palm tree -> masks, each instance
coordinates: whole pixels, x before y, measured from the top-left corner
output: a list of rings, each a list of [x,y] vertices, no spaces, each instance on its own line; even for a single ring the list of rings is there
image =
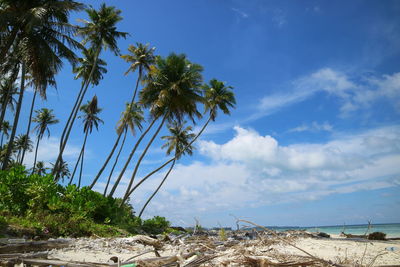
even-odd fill
[[[148,44],[144,45],[140,43],[136,43],[137,46],[131,45],[128,47],[128,51],[132,54],[130,54],[120,56],[126,61],[132,64],[125,73],[125,75],[138,69],[138,76],[136,84],[134,93],[132,99],[130,103],[133,104],[137,93],[139,83],[142,79],[143,75],[150,70],[151,66],[154,64],[155,60],[154,52],[155,48],[148,48]],[[92,188],[99,178],[111,159],[119,143],[121,137],[121,133],[118,135],[114,145],[110,153],[106,159],[103,165],[96,176],[90,188]],[[116,159],[113,167],[111,173],[111,175],[118,160]],[[126,134],[124,134],[123,143],[125,140]],[[116,157],[119,158],[120,151]],[[123,146],[121,145],[120,152]],[[108,184],[107,182],[106,191]]]
[[[63,182],[65,177],[66,178],[69,179],[71,174],[70,173],[68,166],[68,163],[66,161],[62,160],[60,166],[59,164],[59,169],[54,171],[55,170],[51,171],[57,174],[57,175],[58,176],[53,179],[57,180],[62,179]],[[56,164],[50,163],[52,166],[51,170],[52,169],[54,169],[55,165]]]
[[[35,168],[37,159],[37,155],[40,141],[43,137],[46,132],[47,132],[47,136],[50,137],[50,133],[49,126],[55,124],[59,122],[59,120],[55,118],[54,114],[52,109],[43,108],[40,110],[36,110],[35,109],[36,117],[31,120],[36,123],[38,124],[34,127],[34,130],[36,130],[37,138],[33,168],[33,172],[35,172]]]
[[[99,123],[103,123],[103,122],[98,116],[102,109],[98,107],[98,103],[97,96],[95,95],[90,102],[89,100],[88,103],[81,106],[80,109],[83,113],[84,114],[78,117],[83,119],[85,138],[84,136],[84,141],[81,150],[81,158],[80,156],[81,161],[80,172],[78,184],[78,188],[80,187],[83,168],[84,157],[84,153],[87,139],[89,133],[92,133],[93,127],[94,127],[98,130]],[[71,178],[72,181],[74,175],[74,173]],[[79,162],[79,158],[77,162],[76,164],[80,163]]]
[[[135,126],[141,131],[143,126],[141,124],[144,119],[142,110],[138,104],[134,103],[132,104],[126,103],[126,108],[122,115],[122,116],[117,125],[117,132],[119,136],[124,132],[124,136],[120,148],[118,152],[114,163],[111,169],[103,195],[105,196],[114,170],[118,162],[118,160],[124,146],[128,130],[128,127],[135,136]]]
[[[43,176],[46,175],[46,171],[49,169],[45,167],[45,163],[43,161],[39,161],[36,163],[35,170],[36,174],[41,175],[39,176]]]
[[[4,78],[0,83],[0,96],[1,116],[2,120],[4,119],[4,115],[7,109],[7,107],[13,110],[16,104],[16,101],[14,97],[18,90],[14,81],[13,77],[7,77],[9,78]]]
[[[146,85],[141,92],[141,103],[146,107],[150,108],[151,115],[155,118],[162,118],[162,121],[142,153],[137,162],[124,197],[122,203],[126,201],[128,197],[135,177],[142,160],[147,152],[150,146],[159,132],[165,120],[171,121],[176,120],[180,123],[186,116],[194,122],[195,117],[200,118],[201,114],[197,108],[198,103],[204,102],[201,93],[201,89],[202,77],[201,73],[203,69],[200,65],[192,63],[188,60],[184,54],[179,55],[172,53],[166,59],[158,57],[156,61],[156,67],[145,79]]]
[[[171,134],[170,136],[162,136],[161,138],[167,141],[161,148],[167,148],[166,154],[169,155],[174,151],[175,153],[175,157],[169,169],[161,182],[157,188],[146,202],[140,212],[138,216],[140,218],[144,211],[147,206],[153,198],[157,193],[168,177],[172,170],[176,162],[180,157],[186,153],[192,156],[193,152],[193,147],[189,144],[191,140],[195,137],[195,134],[191,133],[193,127],[189,126],[184,129],[184,124],[187,122],[179,123],[175,121],[168,126],[169,130]]]
[[[20,162],[21,155],[23,150],[25,150],[31,152],[33,148],[33,143],[29,137],[30,136],[23,134],[21,134],[17,136],[14,141],[12,153],[16,152],[17,154],[15,160],[16,162]],[[8,145],[10,143],[9,141]],[[15,150],[14,148],[15,145]]]
[[[84,26],[78,28],[78,34],[83,37],[83,44],[90,43],[92,49],[94,54],[94,59],[92,64],[92,68],[82,85],[81,89],[78,95],[75,109],[73,108],[69,119],[63,132],[60,143],[60,151],[53,170],[58,170],[58,165],[59,165],[73,125],[77,115],[78,109],[82,102],[88,87],[90,83],[93,83],[93,75],[98,64],[98,58],[103,48],[105,49],[109,48],[114,54],[119,55],[119,51],[116,40],[121,37],[126,38],[127,33],[117,31],[115,24],[122,20],[120,14],[122,12],[114,7],[109,7],[104,4],[103,3],[98,11],[92,8],[86,9],[86,11],[91,21],[85,20],[81,20],[84,24]]]
[[[1,141],[0,145],[1,147],[3,146],[4,136],[8,137],[9,135],[9,131],[11,128],[11,126],[8,121],[3,121],[0,126],[1,132],[2,133],[1,136]]]
[[[25,89],[25,75],[30,73],[35,88],[45,100],[47,86],[55,83],[54,75],[61,69],[64,58],[72,63],[76,63],[76,56],[70,48],[78,48],[82,46],[79,42],[75,41],[71,36],[75,32],[76,28],[68,23],[68,18],[71,11],[75,11],[81,9],[83,5],[70,0],[54,0],[50,1],[42,0],[34,0],[30,1],[22,0],[3,0],[4,4],[0,17],[5,19],[0,21],[0,29],[6,25],[12,29],[0,53],[0,58],[3,58],[6,53],[10,51],[17,54],[21,67],[21,78],[19,95],[17,106],[10,138],[10,145],[4,159],[2,170],[8,167],[7,159],[10,155],[18,124],[23,97]]]
[[[136,83],[135,90],[131,102],[132,104],[135,100],[139,83],[142,79],[143,75],[150,70],[150,68],[155,62],[155,57],[154,55],[155,47],[149,49],[149,44],[144,45],[141,43],[136,43],[136,46],[132,45],[128,47],[129,54],[124,55],[120,56],[127,62],[132,64],[125,73],[126,76],[130,72],[134,72],[138,69],[138,77]]]
[[[1,0],[0,17],[0,31],[5,34],[1,37],[5,41],[1,43],[0,52],[0,61],[2,61],[13,45],[24,40],[22,39],[27,35],[29,35],[38,28],[41,28],[49,34],[49,36],[54,37],[62,41],[58,46],[64,43],[64,41],[71,43],[70,34],[74,31],[73,27],[68,22],[69,14],[73,11],[78,11],[83,8],[83,4],[70,0],[54,0],[50,1],[46,0]],[[38,36],[35,38],[42,38]]]
[[[205,94],[205,98],[204,102],[205,108],[205,112],[209,112],[209,118],[201,129],[188,145],[188,147],[192,145],[198,138],[203,132],[208,125],[210,121],[215,121],[217,114],[219,108],[224,114],[230,115],[230,111],[229,108],[234,108],[236,102],[234,94],[232,91],[233,87],[229,86],[226,86],[224,82],[219,81],[213,78],[209,83],[209,85],[203,85],[203,90]],[[150,177],[175,160],[181,153],[177,153],[177,155],[166,162],[148,174],[137,183],[132,189],[129,193],[126,199],[146,180]],[[187,149],[183,149],[184,152]]]

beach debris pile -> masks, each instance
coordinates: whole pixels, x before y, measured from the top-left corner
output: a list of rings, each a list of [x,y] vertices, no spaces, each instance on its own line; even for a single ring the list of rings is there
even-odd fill
[[[221,229],[215,230],[196,231],[195,233],[169,234],[154,236],[139,235],[122,238],[93,238],[55,239],[44,241],[23,242],[23,240],[9,244],[0,244],[0,266],[13,266],[19,264],[25,264],[25,266],[70,266],[83,267],[104,266],[115,267],[119,266],[130,267],[183,266],[189,267],[202,266],[330,266],[378,266],[375,261],[382,255],[367,255],[367,245],[363,257],[352,255],[346,251],[346,257],[338,257],[333,260],[317,256],[311,248],[306,249],[299,244],[305,240],[309,240],[317,242],[331,239],[322,235],[299,230],[292,230],[279,233],[268,230],[248,230],[226,231]],[[382,253],[397,253],[391,244],[391,249]]]

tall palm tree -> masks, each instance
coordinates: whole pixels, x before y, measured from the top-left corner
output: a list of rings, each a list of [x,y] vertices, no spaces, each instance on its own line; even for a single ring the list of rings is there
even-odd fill
[[[137,93],[139,83],[142,79],[143,75],[149,71],[151,67],[155,62],[155,58],[154,53],[155,48],[148,48],[149,44],[144,45],[140,43],[136,43],[136,48],[133,44],[128,47],[130,54],[122,55],[121,58],[132,64],[125,73],[126,76],[130,72],[138,71],[138,76],[134,92],[132,99],[130,103],[133,104]],[[119,143],[121,137],[121,133],[117,135],[117,138],[111,151],[105,161],[103,165],[100,169],[93,182],[91,188],[98,180],[111,159]],[[121,145],[120,149],[117,155],[116,160],[110,174],[112,174],[120,153],[122,149],[123,145]],[[123,144],[127,135],[124,133]],[[106,191],[109,184],[107,182]]]
[[[127,62],[132,64],[125,73],[126,76],[130,72],[134,72],[138,69],[138,76],[133,96],[131,102],[134,103],[137,92],[139,83],[142,79],[143,75],[144,75],[149,71],[151,66],[155,63],[155,57],[154,55],[155,47],[149,48],[149,44],[136,43],[136,46],[132,45],[128,47],[129,54],[124,55],[120,56]]]
[[[208,125],[210,121],[215,121],[217,114],[218,110],[220,110],[225,114],[230,115],[230,108],[234,108],[236,103],[235,97],[232,91],[233,87],[229,86],[226,86],[224,82],[219,81],[213,78],[208,84],[202,86],[205,95],[204,104],[206,113],[209,113],[209,117],[208,119],[202,128],[192,140],[188,145],[188,147],[192,145],[204,131]],[[181,153],[177,153],[177,155],[169,160],[148,174],[143,178],[132,188],[127,197],[128,198],[143,182],[166,166],[170,163],[174,161]],[[183,149],[184,152],[187,149]]]
[[[33,148],[33,143],[29,137],[29,136],[24,134],[20,134],[15,138],[14,143],[13,150],[13,154],[14,152],[18,153],[16,155],[15,161],[18,162],[20,162],[21,154],[22,156],[22,151],[25,150],[31,152]]]
[[[182,122],[184,117],[189,117],[194,123],[195,117],[201,118],[201,115],[196,106],[204,101],[201,92],[202,77],[201,73],[203,69],[200,65],[192,63],[188,60],[184,54],[179,55],[172,53],[166,58],[158,57],[156,61],[156,67],[145,80],[146,85],[141,92],[141,103],[146,107],[150,108],[151,115],[155,118],[162,118],[162,121],[142,153],[138,159],[122,202],[123,204],[127,199],[139,167],[150,146],[159,132],[165,120],[171,121],[175,120]]]
[[[63,179],[62,180],[63,182],[65,178],[70,179],[71,174],[70,173],[67,162],[63,160],[61,160],[61,163],[58,168],[60,168],[57,170],[53,172],[56,173],[57,177],[56,175],[55,180]],[[51,163],[52,167],[53,170],[55,166],[55,164]]]
[[[114,163],[110,172],[105,190],[105,192],[107,191],[111,178],[113,172],[117,163],[125,142],[128,130],[129,128],[134,136],[135,135],[136,129],[136,126],[141,132],[142,128],[142,121],[144,120],[142,108],[138,104],[134,103],[132,104],[126,103],[126,107],[125,111],[121,115],[121,119],[118,121],[116,131],[120,138],[123,133],[123,139],[120,148],[118,152]],[[96,184],[97,180],[100,176],[101,172],[95,177],[95,178],[89,188],[91,188]],[[108,157],[111,158],[113,152],[112,150]],[[116,144],[118,144],[118,137]],[[103,165],[103,169],[106,167]]]
[[[16,95],[18,91],[18,89],[14,81],[13,77],[6,77],[8,78],[3,78],[0,82],[0,98],[1,114],[1,118],[4,119],[4,115],[7,109],[8,108],[12,110],[13,111],[15,107],[16,103],[16,98],[15,100],[14,95]]]
[[[1,141],[0,145],[1,147],[3,146],[4,136],[8,137],[9,135],[9,131],[11,128],[11,126],[9,122],[7,121],[3,121],[0,126],[1,132]]]
[[[55,124],[59,122],[59,120],[55,118],[54,114],[52,109],[43,108],[40,110],[35,110],[36,115],[37,116],[32,119],[32,121],[38,124],[33,128],[36,132],[37,136],[37,140],[36,145],[35,154],[33,166],[33,172],[35,172],[36,163],[37,159],[37,155],[40,141],[43,137],[46,132],[48,137],[50,137],[50,133],[49,126]]]
[[[2,0],[0,10],[0,31],[4,34],[0,49],[0,61],[2,61],[10,50],[13,44],[17,43],[22,41],[23,37],[30,34],[38,28],[42,28],[48,32],[53,37],[62,40],[61,45],[64,41],[71,42],[70,35],[74,31],[73,26],[68,23],[69,14],[74,11],[78,11],[83,8],[83,4],[70,0],[54,0],[50,1],[46,0]]]
[[[167,127],[172,135],[169,136],[162,136],[161,138],[167,141],[161,148],[167,148],[166,154],[169,155],[174,151],[175,156],[170,168],[165,175],[163,179],[157,188],[146,202],[140,212],[138,216],[140,218],[147,206],[153,198],[158,192],[168,177],[172,170],[176,162],[180,157],[186,153],[192,156],[193,152],[193,147],[189,144],[191,140],[195,137],[195,134],[191,133],[193,127],[189,126],[185,128],[184,125],[187,122],[179,123],[175,121]]]
[[[117,39],[123,37],[125,39],[128,33],[117,31],[116,24],[123,19],[120,15],[121,11],[113,7],[109,7],[102,3],[98,11],[92,8],[86,9],[86,11],[91,21],[85,20],[81,20],[84,24],[84,26],[78,28],[78,34],[83,37],[83,44],[89,43],[94,52],[94,59],[92,64],[92,68],[87,78],[83,83],[80,91],[78,95],[78,100],[75,106],[75,109],[72,109],[69,121],[66,125],[60,143],[60,151],[53,170],[53,174],[62,160],[62,156],[78,111],[78,107],[80,107],[88,87],[91,82],[92,84],[93,75],[98,64],[98,59],[102,49],[110,49],[114,54],[119,55],[119,49],[117,45]]]
[[[84,158],[84,154],[87,138],[89,133],[92,133],[93,127],[94,127],[98,130],[99,123],[103,123],[103,122],[98,116],[102,109],[98,107],[98,102],[96,94],[92,99],[91,101],[88,101],[88,103],[81,106],[80,109],[83,113],[84,114],[78,117],[83,119],[85,138],[84,136],[84,141],[82,145],[80,162],[81,162],[79,178],[78,183],[78,188],[80,188],[82,175]],[[79,158],[77,162],[76,164],[80,163],[79,162]],[[72,174],[71,180],[73,179],[73,175]]]
[[[18,59],[21,66],[21,78],[19,94],[16,111],[14,118],[13,127],[10,137],[10,143],[1,169],[6,169],[8,166],[7,159],[10,155],[18,124],[25,88],[25,75],[30,74],[36,90],[45,98],[48,85],[55,84],[55,75],[61,69],[64,58],[74,64],[77,58],[75,54],[71,49],[82,47],[82,45],[71,37],[75,32],[76,28],[67,22],[70,12],[82,9],[83,5],[70,0],[34,0],[30,1],[22,0],[3,0],[5,5],[0,16],[5,19],[0,21],[0,28],[7,24],[12,29],[0,53],[0,58],[10,51],[18,55]]]

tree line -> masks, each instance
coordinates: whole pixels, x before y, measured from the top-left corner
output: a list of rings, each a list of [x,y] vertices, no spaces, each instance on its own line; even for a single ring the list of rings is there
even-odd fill
[[[113,197],[128,167],[134,168],[120,205],[127,202],[135,190],[150,177],[169,165],[164,177],[139,213],[139,218],[152,199],[160,189],[178,161],[184,154],[192,155],[194,143],[204,131],[211,121],[215,121],[219,111],[229,115],[236,103],[233,88],[216,79],[212,79],[206,84],[202,75],[203,67],[190,61],[185,54],[172,53],[164,57],[155,54],[155,49],[148,44],[137,43],[126,48],[129,53],[122,55],[117,43],[118,39],[130,37],[128,33],[119,31],[117,25],[122,20],[121,11],[115,7],[103,4],[97,9],[72,0],[0,0],[0,125],[1,143],[0,151],[1,169],[6,170],[18,164],[23,164],[27,153],[34,151],[34,160],[31,172],[37,174],[51,173],[55,182],[67,179],[69,184],[76,183],[79,189],[82,184],[82,175],[85,169],[84,159],[87,140],[94,129],[103,123],[99,101],[96,95],[88,100],[87,93],[89,86],[96,87],[107,73],[107,63],[100,58],[105,49],[109,50],[129,64],[126,74],[138,73],[131,99],[127,100],[116,126],[115,140],[96,175],[92,179],[88,188],[92,189],[102,179],[107,182],[102,195]],[[53,110],[45,107],[36,109],[36,102],[37,95],[46,101],[47,88],[57,86],[56,75],[62,68],[66,61],[73,65],[74,79],[81,79],[81,84],[68,118],[60,120],[55,117]],[[162,147],[171,158],[139,180],[137,176],[142,162],[161,130],[166,127],[171,135],[160,137],[166,142]],[[48,170],[38,156],[38,150],[44,137],[49,137],[51,126],[62,122],[64,126],[60,138],[58,156]],[[62,158],[77,119],[83,120],[83,139],[80,152],[71,172],[67,162]],[[25,130],[18,132],[22,104],[27,88],[32,88],[34,92]],[[70,13],[83,10],[87,13],[88,19],[79,20],[81,25],[74,25],[69,22]],[[127,158],[120,169],[116,180],[112,184],[112,178],[122,154],[127,151]],[[193,133],[192,126],[205,116],[205,123],[197,133]],[[134,146],[129,148],[125,147],[127,138],[135,138]],[[146,136],[150,139],[147,143],[141,143]],[[35,132],[35,142],[30,139]],[[138,159],[132,162],[135,155]],[[109,166],[109,173],[105,172]]]

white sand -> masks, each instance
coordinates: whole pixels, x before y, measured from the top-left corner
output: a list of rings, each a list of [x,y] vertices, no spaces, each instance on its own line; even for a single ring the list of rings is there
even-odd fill
[[[299,238],[294,241],[295,245],[305,250],[314,256],[337,263],[348,264],[362,264],[366,265],[374,262],[375,265],[391,265],[400,264],[400,241],[351,241],[343,239],[325,239]],[[139,244],[132,242],[130,238],[100,239],[77,239],[73,246],[64,249],[54,250],[50,253],[49,258],[72,261],[89,262],[107,262],[113,256],[117,256],[122,262],[127,259],[142,252],[152,250],[152,247]],[[304,253],[293,247],[280,243],[269,245],[261,244],[259,240],[241,241],[240,244],[227,248],[221,245],[213,248],[222,256],[212,260],[214,264],[220,265],[224,262],[228,262],[232,259],[246,255],[267,257],[271,258],[277,255],[291,255],[306,256]],[[193,244],[185,244],[176,245],[167,244],[158,252],[163,256],[175,255],[192,251],[194,248]],[[151,252],[136,259],[154,258],[155,254]],[[242,266],[237,264],[233,265],[228,264],[227,266]],[[202,246],[197,244],[198,247]]]

